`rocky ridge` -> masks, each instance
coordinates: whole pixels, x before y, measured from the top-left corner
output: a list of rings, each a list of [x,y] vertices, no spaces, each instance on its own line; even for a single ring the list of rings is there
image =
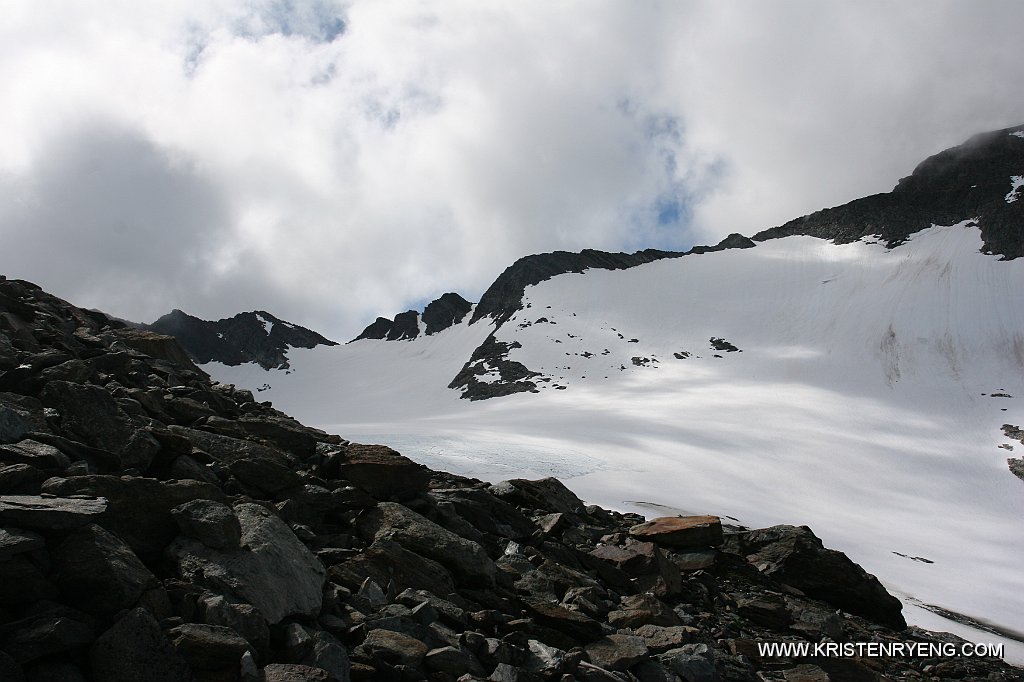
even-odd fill
[[[191,359],[201,364],[216,361],[228,365],[236,365],[248,362],[255,362],[265,369],[289,369],[287,353],[289,348],[312,348],[319,345],[334,346],[336,343],[311,330],[282,320],[264,311],[243,312],[232,317],[213,321],[205,321],[177,309],[148,325],[138,325],[141,329],[175,337]]]
[[[779,526],[759,531],[723,526],[717,517],[669,517],[651,521],[587,505],[556,479],[486,483],[426,469],[385,446],[357,444],[305,426],[236,388],[209,382],[172,338],[130,328],[100,313],[78,309],[29,283],[0,279],[0,678],[6,682],[68,680],[127,681],[464,680],[697,682],[775,680],[1021,680],[1024,672],[992,658],[762,655],[758,642],[955,644],[956,638],[906,627],[898,602],[869,574],[803,527]]]

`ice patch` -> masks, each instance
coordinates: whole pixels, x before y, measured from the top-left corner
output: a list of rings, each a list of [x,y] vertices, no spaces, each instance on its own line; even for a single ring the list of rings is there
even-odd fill
[[[1013,203],[1018,199],[1021,188],[1024,187],[1024,176],[1011,176],[1010,180],[1012,185],[1012,189],[1005,197],[1005,201],[1008,203]]]
[[[1011,136],[1015,136],[1017,137],[1024,138],[1024,131],[1017,131],[1010,133]]]
[[[268,336],[273,329],[274,323],[260,315],[256,314],[257,319],[259,320],[263,327]]]

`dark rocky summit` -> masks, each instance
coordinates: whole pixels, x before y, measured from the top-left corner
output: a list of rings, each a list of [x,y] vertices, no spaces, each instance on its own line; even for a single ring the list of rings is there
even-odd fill
[[[393,320],[379,317],[362,331],[354,340],[369,339],[394,341],[412,339],[418,337],[420,332],[420,321],[423,321],[425,334],[430,335],[435,334],[461,322],[472,308],[472,304],[457,294],[449,292],[428,304],[421,315],[413,310],[398,314]]]
[[[143,329],[176,338],[189,357],[200,364],[215,361],[228,365],[237,365],[249,362],[256,362],[265,369],[288,368],[287,352],[289,348],[312,348],[319,345],[333,346],[338,344],[304,327],[283,321],[264,311],[244,312],[229,318],[213,321],[202,320],[176,309],[149,325],[142,325]]]
[[[132,329],[104,314],[78,309],[26,282],[0,280],[0,681],[9,682],[83,681],[112,682],[252,682],[380,680],[699,682],[778,680],[1022,680],[1024,672],[991,658],[961,658],[768,656],[757,643],[952,642],[954,638],[905,627],[898,603],[874,578],[839,552],[826,549],[808,529],[788,526],[757,530],[724,528],[715,516],[652,520],[588,506],[556,479],[491,484],[426,469],[385,446],[361,445],[302,425],[241,389],[209,382],[171,338]]]
[[[841,206],[820,211],[754,235],[755,242],[791,235],[808,235],[845,243],[871,235],[879,236],[890,247],[900,244],[912,234],[934,225],[950,225],[973,219],[980,228],[985,252],[1012,259],[1024,256],[1024,202],[1011,195],[1013,177],[1024,173],[1024,125],[976,135],[963,144],[930,157],[917,166],[911,175],[902,179],[891,192],[862,198]]]

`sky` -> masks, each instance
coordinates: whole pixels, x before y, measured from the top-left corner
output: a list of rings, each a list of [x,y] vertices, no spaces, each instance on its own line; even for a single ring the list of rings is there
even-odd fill
[[[33,281],[78,305],[147,323],[176,307],[209,320],[259,308],[344,342],[379,315],[390,316],[452,290],[474,301],[502,270],[522,255],[553,250],[679,248],[715,243],[731,232],[750,234],[825,207],[889,189],[926,157],[982,131],[1024,124],[1022,4],[1016,0],[879,2],[720,0],[669,2],[542,1],[233,0],[4,0],[0,32],[0,273]]]

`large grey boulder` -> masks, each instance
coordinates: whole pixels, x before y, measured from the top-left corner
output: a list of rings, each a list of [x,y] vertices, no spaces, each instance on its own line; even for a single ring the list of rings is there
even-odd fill
[[[201,499],[191,501],[174,508],[171,512],[183,535],[198,540],[210,548],[221,550],[233,550],[238,548],[241,540],[241,526],[233,510],[224,503]]]
[[[41,530],[64,530],[80,527],[93,522],[108,508],[107,500],[103,498],[95,499],[72,499],[57,497],[45,497],[29,495],[2,495],[0,499],[0,524]]]
[[[184,580],[204,585],[215,591],[227,592],[256,607],[272,625],[290,616],[316,616],[320,611],[326,571],[322,563],[298,539],[289,527],[265,507],[250,502],[233,507],[242,531],[240,550],[223,551],[212,548],[194,539],[181,536],[168,547],[168,554],[177,561],[179,573]]]
[[[5,405],[0,404],[0,443],[13,443],[19,441],[31,428],[29,424],[24,420],[18,412]]]
[[[376,542],[391,540],[413,552],[434,560],[446,567],[458,578],[470,584],[493,585],[495,581],[496,566],[479,544],[461,537],[400,504],[384,502],[362,514],[357,521],[358,531],[368,540]]]

